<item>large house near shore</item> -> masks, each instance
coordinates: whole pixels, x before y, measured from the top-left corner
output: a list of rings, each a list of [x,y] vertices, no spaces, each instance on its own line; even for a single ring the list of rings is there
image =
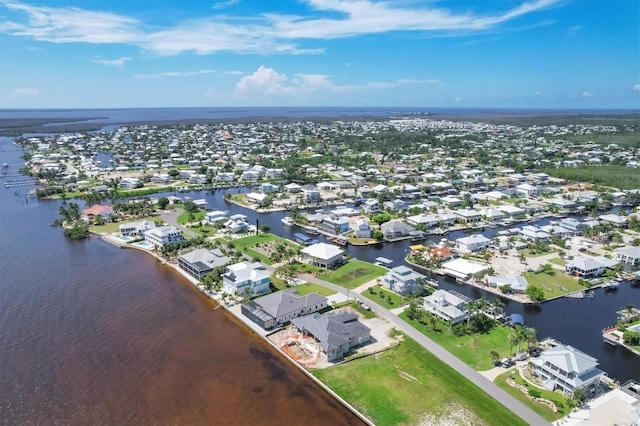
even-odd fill
[[[326,243],[316,243],[318,244],[313,244],[301,250],[304,261],[315,266],[331,269],[338,266],[343,262],[344,250],[335,245]]]
[[[161,248],[165,245],[177,242],[183,241],[184,237],[182,231],[172,226],[161,226],[143,232],[144,237],[146,242],[150,243],[155,248]]]
[[[241,306],[241,311],[243,315],[264,329],[268,330],[286,323],[297,317],[314,313],[329,306],[327,298],[316,293],[310,293],[304,296],[299,296],[295,290],[286,290],[266,295],[255,299]]]
[[[198,248],[178,257],[178,267],[183,270],[198,280],[202,280],[203,277],[213,271],[214,268],[224,266],[232,260],[223,254],[220,249],[214,249]]]
[[[469,314],[466,305],[471,299],[461,294],[454,291],[449,291],[438,289],[432,294],[423,298],[423,308],[427,311],[450,323],[455,324],[465,320]]]
[[[587,397],[595,394],[600,378],[606,374],[598,368],[598,360],[569,345],[558,345],[542,352],[538,358],[532,359],[534,370],[534,375],[543,380],[543,386],[550,391],[558,390],[570,396],[577,390],[581,389]]]
[[[326,353],[328,361],[333,361],[342,358],[354,347],[364,344],[370,340],[370,329],[358,321],[358,315],[352,312],[342,311],[337,311],[324,314],[317,313],[293,319],[292,322],[296,328],[306,335],[313,336],[318,342],[322,350]]]
[[[270,274],[260,262],[248,262],[244,261],[239,263],[234,264],[227,267],[227,271],[223,276],[223,290],[228,293],[233,294],[244,294],[253,295],[270,292]]]
[[[95,217],[99,216],[106,221],[111,219],[115,214],[115,212],[111,206],[101,205],[95,205],[91,207],[83,210],[83,215],[87,220],[91,220],[95,219]]]
[[[142,235],[145,231],[156,228],[156,224],[152,221],[143,220],[138,222],[130,222],[119,225],[119,231],[122,236],[137,236]]]
[[[426,279],[426,276],[415,271],[404,265],[400,265],[390,270],[386,275],[382,277],[382,282],[383,286],[393,291],[403,295],[410,293],[417,290],[421,290],[421,287]]]

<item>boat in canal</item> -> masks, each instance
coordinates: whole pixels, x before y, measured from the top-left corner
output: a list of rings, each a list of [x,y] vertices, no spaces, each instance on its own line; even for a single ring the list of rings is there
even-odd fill
[[[285,226],[293,226],[294,224],[294,223],[293,219],[289,216],[286,216],[282,218],[281,221]]]
[[[620,282],[617,280],[614,279],[610,280],[603,286],[605,290],[606,291],[610,291],[617,290],[619,286]]]

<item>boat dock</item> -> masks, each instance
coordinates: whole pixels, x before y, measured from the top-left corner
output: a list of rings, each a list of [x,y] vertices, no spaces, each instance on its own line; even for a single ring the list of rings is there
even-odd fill
[[[375,260],[375,264],[385,267],[390,268],[393,263],[393,260],[383,257],[377,257]]]

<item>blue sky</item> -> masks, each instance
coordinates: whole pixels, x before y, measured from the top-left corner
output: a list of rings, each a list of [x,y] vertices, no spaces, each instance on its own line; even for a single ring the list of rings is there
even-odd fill
[[[640,108],[640,3],[636,0],[272,0],[177,1],[173,0],[0,0],[0,108],[182,107],[199,106],[405,106],[428,107],[609,108]]]

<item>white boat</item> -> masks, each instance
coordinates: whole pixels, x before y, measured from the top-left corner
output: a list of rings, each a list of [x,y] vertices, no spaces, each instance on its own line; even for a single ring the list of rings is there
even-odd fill
[[[617,280],[609,280],[604,286],[605,290],[617,290],[619,286],[619,281]]]
[[[288,216],[281,218],[282,223],[286,226],[293,226],[294,224],[294,222],[292,218]]]

